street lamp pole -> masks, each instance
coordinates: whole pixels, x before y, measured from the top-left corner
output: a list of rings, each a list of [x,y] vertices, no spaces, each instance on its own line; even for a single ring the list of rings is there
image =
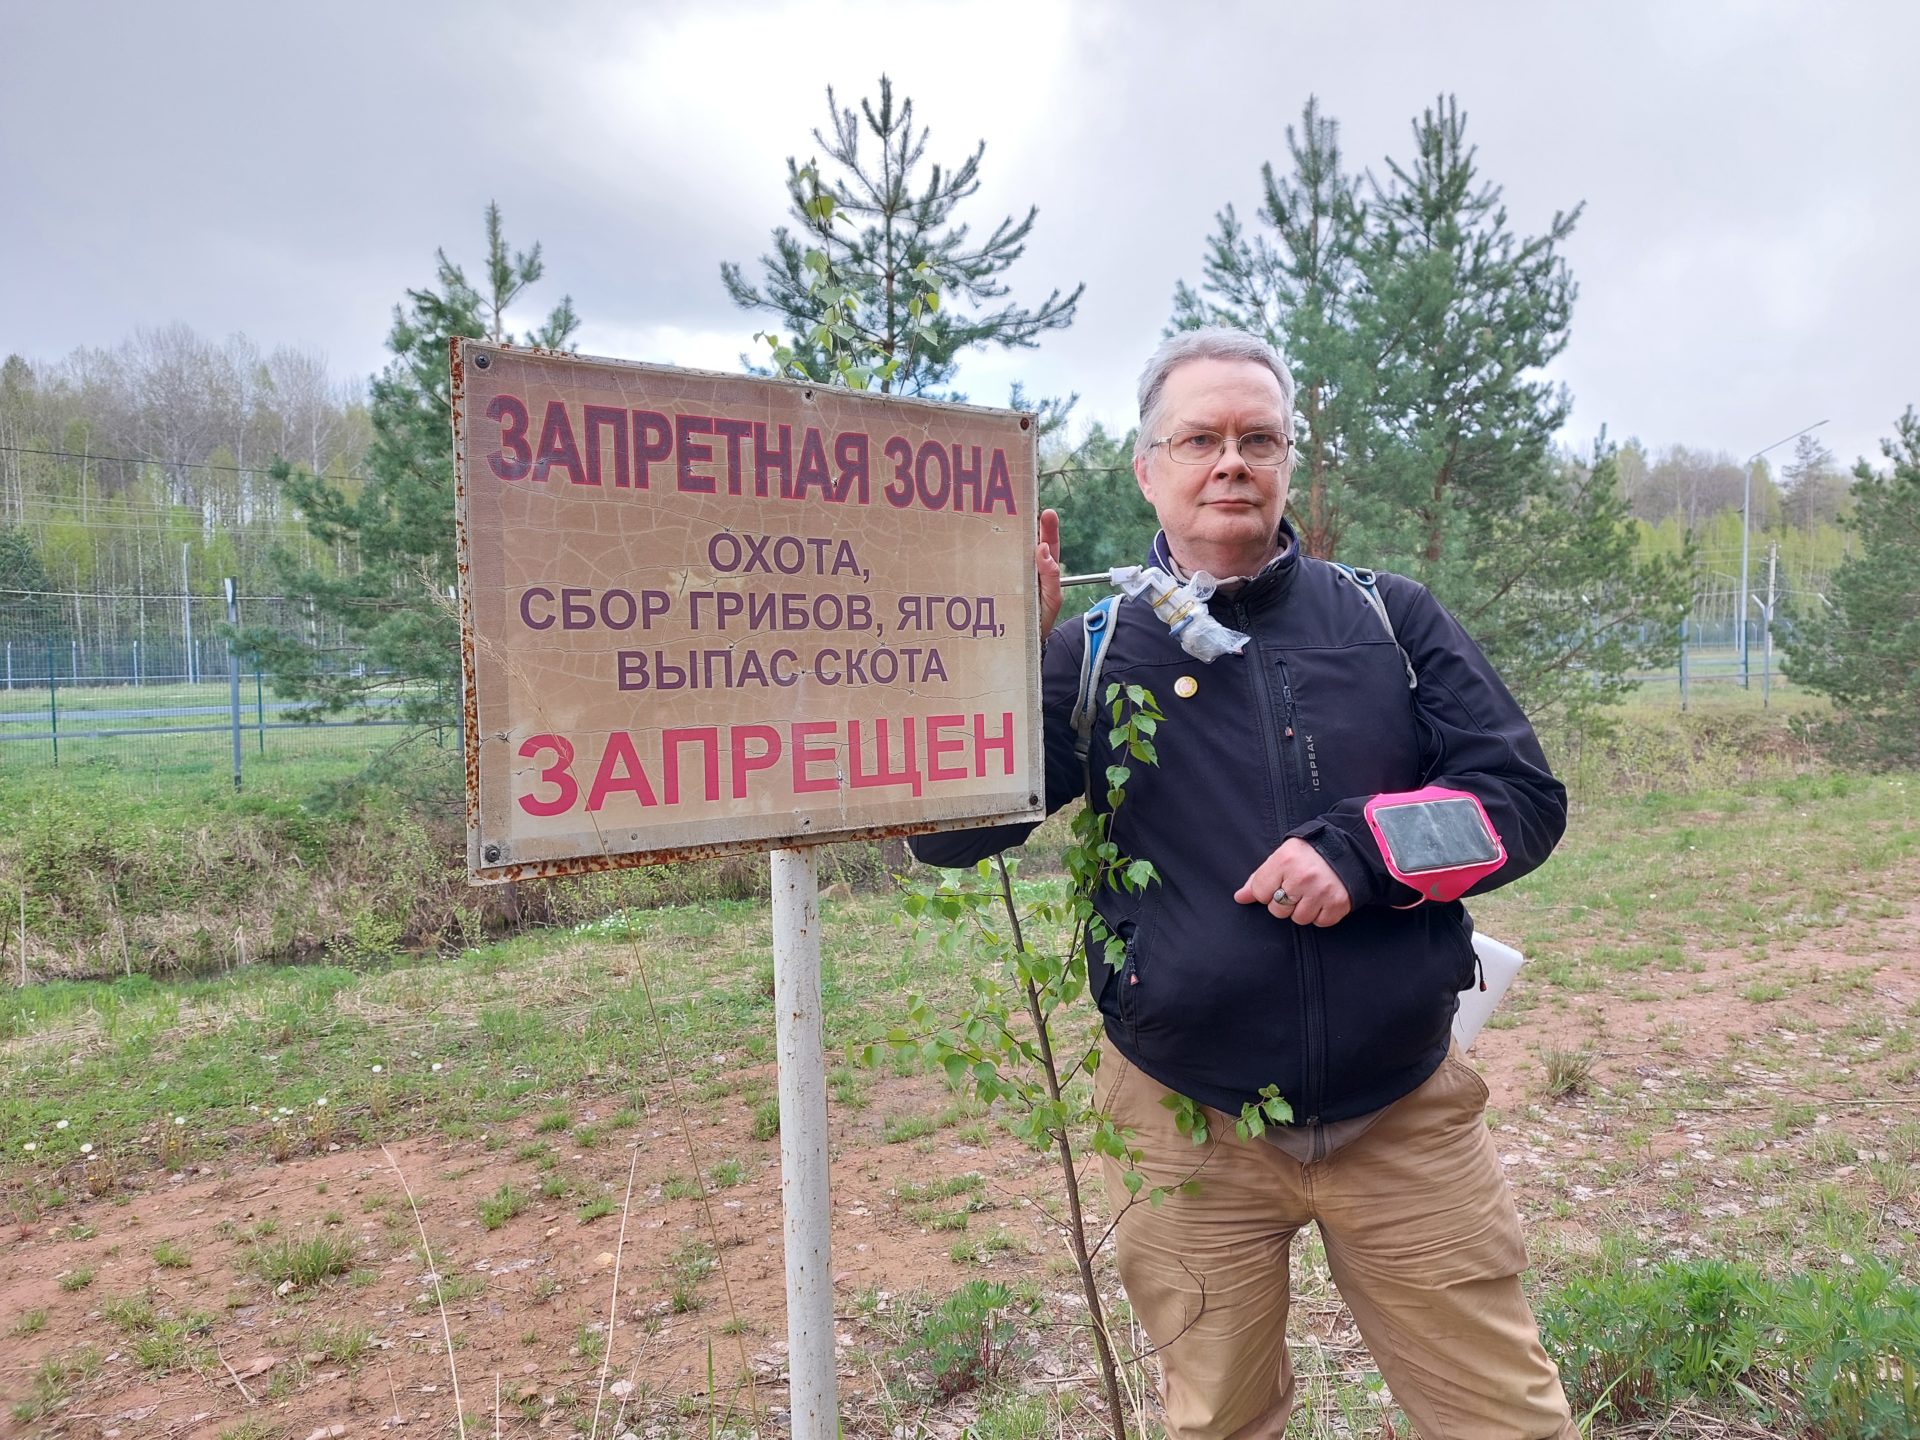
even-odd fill
[[[1753,464],[1765,454],[1830,422],[1824,418],[1757,451],[1747,459],[1743,468],[1742,542],[1739,592],[1736,602],[1736,645],[1739,653],[1742,689],[1750,689],[1750,675],[1747,621],[1749,574],[1751,481]]]

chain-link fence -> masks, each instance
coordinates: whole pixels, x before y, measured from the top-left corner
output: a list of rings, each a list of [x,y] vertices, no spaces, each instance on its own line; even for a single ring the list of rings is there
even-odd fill
[[[324,669],[362,674],[364,659],[337,627],[299,598],[108,594],[0,592],[0,776],[31,768],[97,765],[181,775],[244,774],[249,765],[291,766],[305,760],[324,760],[333,771],[391,745],[405,726],[398,717],[404,686],[375,684],[357,709],[316,722],[298,718],[301,702],[275,696],[273,675],[238,664],[228,640],[234,624],[268,626],[305,637]],[[1688,617],[1678,664],[1639,676],[1645,697],[1680,705],[1741,686],[1765,698],[1781,686],[1775,620],[1821,600],[1816,590],[1755,588],[1741,633],[1737,576],[1708,573]],[[1762,604],[1772,593],[1773,615]]]
[[[240,664],[228,640],[235,623],[268,625],[306,635],[325,667],[358,673],[363,661],[339,633],[302,601],[285,597],[163,596],[0,592],[0,774],[32,768],[102,765],[160,773],[204,775],[230,769],[238,781],[249,765],[286,765],[323,757],[335,763],[367,757],[397,737],[399,688],[373,693],[355,710],[313,721],[297,718],[302,702],[275,696],[273,675]]]
[[[1768,588],[1762,576],[1758,585],[1750,585],[1744,627],[1738,614],[1740,589],[1737,575],[1707,573],[1685,620],[1677,663],[1663,670],[1644,672],[1635,677],[1646,699],[1672,701],[1684,710],[1695,700],[1744,688],[1765,703],[1783,687],[1792,688],[1781,672],[1781,633],[1792,616],[1826,603],[1820,590],[1811,586]]]

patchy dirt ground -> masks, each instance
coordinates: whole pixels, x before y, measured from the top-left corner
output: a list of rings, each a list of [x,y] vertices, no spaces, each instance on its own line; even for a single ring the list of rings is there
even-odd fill
[[[648,1435],[786,1428],[777,1139],[752,1140],[746,1104],[731,1097],[693,1104],[690,1135],[670,1102],[585,1149],[531,1120],[475,1141],[339,1150],[258,1168],[125,1175],[114,1190],[7,1233],[0,1284],[0,1391],[10,1406],[38,1395],[60,1401],[35,1418],[0,1414],[0,1434],[306,1440],[324,1435],[454,1434],[456,1406],[432,1272],[442,1280],[460,1395],[473,1434],[512,1434],[588,1433]],[[1525,1213],[1542,1281],[1609,1246],[1648,1258],[1734,1252],[1810,1265],[1851,1263],[1851,1245],[1912,1257],[1920,1149],[1910,1015],[1920,1012],[1920,902],[1904,901],[1897,916],[1830,928],[1761,956],[1737,947],[1691,953],[1677,967],[1546,980],[1527,972],[1472,1057],[1492,1087],[1495,1135]],[[928,1301],[975,1277],[1027,1283],[1041,1303],[1021,1325],[1023,1385],[1094,1392],[1072,1267],[1043,1212],[1059,1189],[1049,1165],[989,1124],[954,1116],[951,1095],[930,1079],[875,1079],[869,1107],[834,1111],[834,1283],[846,1434],[958,1433],[974,1400],[930,1401],[897,1348]],[[1303,1378],[1364,1374],[1368,1363],[1323,1276],[1303,1272],[1298,1326]],[[304,1284],[263,1280],[256,1257],[317,1240],[345,1272]],[[582,1197],[623,1194],[635,1174],[623,1244],[619,1209],[583,1221]],[[479,1203],[507,1186],[525,1207],[488,1229]],[[1839,1197],[1829,1226],[1806,1223],[1825,1186]],[[541,1198],[551,1175],[571,1183],[564,1200]],[[433,1253],[427,1264],[406,1187]]]

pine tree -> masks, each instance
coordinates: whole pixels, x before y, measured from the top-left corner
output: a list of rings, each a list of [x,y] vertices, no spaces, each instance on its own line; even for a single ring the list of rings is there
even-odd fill
[[[371,384],[372,443],[366,461],[367,478],[357,491],[329,478],[280,466],[277,472],[318,544],[352,554],[357,562],[337,572],[323,570],[284,550],[274,557],[286,593],[311,596],[316,615],[336,624],[354,650],[355,665],[342,668],[299,635],[249,629],[241,643],[278,677],[280,693],[309,701],[316,714],[342,709],[383,688],[397,696],[399,717],[418,724],[448,725],[459,712],[459,623],[446,594],[457,578],[453,507],[449,339],[455,335],[509,342],[506,313],[545,272],[540,247],[513,253],[505,241],[499,207],[489,203],[485,217],[487,254],[478,286],[442,250],[437,252],[437,288],[408,291],[405,306],[396,306],[387,345],[394,358]],[[538,329],[525,333],[524,344],[564,348],[580,322],[565,296]]]
[[[1845,505],[1850,484],[1832,452],[1813,435],[1803,434],[1797,438],[1792,459],[1783,467],[1782,480],[1781,520],[1789,526],[1809,531],[1822,522],[1837,519]]]
[[[1142,561],[1158,527],[1154,512],[1139,491],[1132,467],[1133,433],[1112,436],[1097,421],[1083,440],[1069,452],[1042,442],[1039,502],[1059,512],[1063,560],[1069,572],[1092,573]],[[1109,591],[1092,585],[1067,589],[1062,614],[1073,617]]]
[[[1446,96],[1413,123],[1413,157],[1359,183],[1343,170],[1336,126],[1309,100],[1299,131],[1287,130],[1292,177],[1264,173],[1263,234],[1249,237],[1225,210],[1198,288],[1175,292],[1174,324],[1229,323],[1260,332],[1287,353],[1299,380],[1300,451],[1291,506],[1309,553],[1406,572],[1430,586],[1480,640],[1538,723],[1589,724],[1624,687],[1628,671],[1664,662],[1674,651],[1691,558],[1635,561],[1632,528],[1605,443],[1583,464],[1555,454],[1554,439],[1571,403],[1541,372],[1567,344],[1575,287],[1561,250],[1581,211],[1561,213],[1536,237],[1515,233],[1496,185],[1483,181],[1458,103]]]
[[[50,639],[58,623],[58,606],[51,593],[54,587],[42,562],[25,533],[10,525],[0,524],[0,635],[10,639]]]
[[[762,257],[763,282],[755,287],[734,262],[721,264],[722,280],[731,298],[743,309],[772,311],[790,331],[794,366],[822,384],[840,378],[823,325],[839,327],[838,340],[877,361],[882,391],[935,398],[953,378],[960,353],[979,346],[1033,347],[1044,334],[1071,324],[1084,286],[1063,297],[1056,288],[1038,308],[992,304],[1010,293],[1002,275],[1022,255],[1038,211],[1032,206],[1024,218],[1005,217],[984,240],[974,241],[971,225],[955,215],[978,190],[984,141],[956,168],[926,161],[928,129],[914,126],[912,100],[894,101],[889,78],[881,76],[879,106],[862,99],[859,112],[839,107],[833,89],[827,89],[832,133],[812,132],[835,170],[823,179],[819,162],[788,159],[787,188],[795,230],[781,226],[773,232],[773,253]],[[855,304],[838,308],[823,293],[808,253],[821,257]],[[869,136],[878,154],[862,152]],[[932,295],[931,315],[920,313]]]
[[[1203,262],[1202,294],[1180,282],[1173,303],[1176,329],[1223,323],[1257,334],[1287,355],[1297,383],[1296,434],[1299,451],[1289,503],[1307,553],[1325,558],[1337,553],[1345,533],[1345,487],[1340,483],[1352,444],[1361,430],[1352,406],[1371,377],[1351,373],[1359,360],[1353,341],[1352,301],[1358,278],[1358,253],[1367,218],[1358,180],[1343,168],[1336,121],[1320,115],[1316,98],[1308,98],[1299,131],[1289,126],[1284,133],[1294,173],[1277,177],[1270,161],[1262,166],[1263,197],[1258,218],[1274,235],[1246,231],[1229,204],[1217,217],[1218,228]]]
[[[1855,470],[1854,514],[1843,523],[1858,533],[1859,545],[1834,573],[1824,600],[1787,627],[1784,670],[1791,679],[1834,700],[1840,749],[1870,763],[1892,767],[1920,766],[1920,416],[1910,407],[1897,423],[1897,436],[1882,443],[1891,471],[1880,475],[1863,462]]]

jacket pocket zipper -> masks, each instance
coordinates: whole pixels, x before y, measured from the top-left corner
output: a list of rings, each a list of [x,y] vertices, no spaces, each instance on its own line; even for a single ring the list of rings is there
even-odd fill
[[[1283,712],[1281,739],[1295,786],[1295,794],[1301,803],[1302,813],[1311,813],[1312,806],[1299,738],[1296,729],[1296,707],[1287,661],[1283,657],[1275,660],[1280,683]]]

